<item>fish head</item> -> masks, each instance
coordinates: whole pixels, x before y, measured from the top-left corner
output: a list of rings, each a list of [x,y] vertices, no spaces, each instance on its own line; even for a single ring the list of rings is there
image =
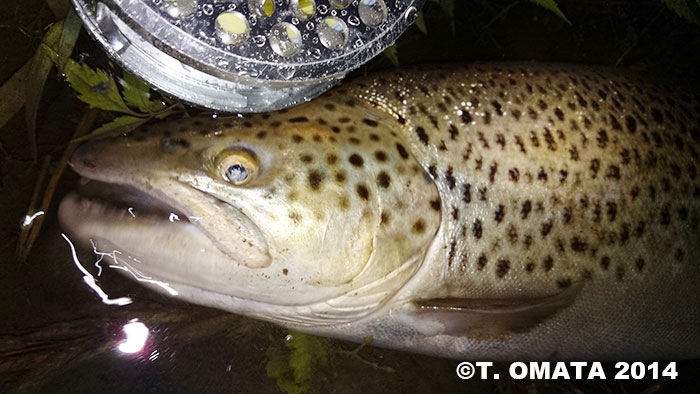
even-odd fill
[[[88,198],[73,194],[63,200],[58,215],[67,232],[84,243],[91,241],[102,253],[117,251],[116,263],[130,269],[134,277],[152,278],[175,289],[185,300],[275,320],[264,307],[274,305],[277,316],[285,305],[297,310],[287,315],[300,315],[299,308],[313,304],[353,304],[355,314],[366,313],[388,299],[418,268],[440,225],[439,196],[435,185],[394,133],[358,123],[352,133],[332,126],[332,122],[311,122],[298,110],[275,116],[256,115],[243,119],[197,119],[163,125],[125,137],[99,140],[82,145],[71,160],[72,167],[99,191]]]

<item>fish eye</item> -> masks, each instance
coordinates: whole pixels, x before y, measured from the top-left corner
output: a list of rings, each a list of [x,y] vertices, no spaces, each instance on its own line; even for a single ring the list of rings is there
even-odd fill
[[[246,169],[243,165],[239,164],[234,164],[227,169],[225,175],[227,180],[236,184],[239,184],[245,181],[248,177],[248,173]]]
[[[218,171],[224,180],[235,185],[241,185],[250,182],[255,176],[257,172],[257,161],[251,153],[245,151],[238,150],[234,151],[225,151],[221,153],[218,162]]]

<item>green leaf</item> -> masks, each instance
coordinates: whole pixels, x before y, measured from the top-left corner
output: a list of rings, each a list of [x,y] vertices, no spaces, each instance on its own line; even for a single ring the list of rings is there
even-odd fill
[[[150,87],[144,81],[132,74],[124,70],[124,75],[120,82],[123,89],[122,95],[126,103],[144,113],[153,113],[161,111],[167,107],[167,105],[161,101],[151,100]]]
[[[680,16],[685,19],[694,23],[700,25],[700,1],[696,0],[661,0],[665,5],[668,8],[676,12]]]
[[[540,6],[552,12],[558,16],[568,24],[571,25],[571,23],[559,8],[555,0],[530,0],[531,2]]]
[[[66,64],[64,71],[66,78],[73,88],[79,94],[78,98],[92,107],[110,111],[121,112],[136,115],[124,102],[113,78],[101,69],[93,69],[85,64],[80,64],[70,59]]]
[[[394,66],[398,67],[399,65],[398,50],[396,45],[395,43],[383,50],[383,54],[391,61]]]
[[[137,128],[147,122],[150,118],[145,118],[130,116],[120,116],[109,122],[102,125],[87,135],[76,140],[78,141],[103,135],[111,134],[111,135],[127,133]]]
[[[285,343],[287,351],[274,348],[267,349],[269,360],[266,366],[266,372],[269,377],[275,379],[280,390],[287,394],[303,394],[309,391],[315,371],[327,363],[329,358],[327,341],[323,338],[292,331],[289,340]]]
[[[415,23],[416,27],[425,35],[427,35],[428,34],[427,29],[425,22],[424,16],[422,11],[420,12],[419,12],[417,17],[414,23]]]
[[[71,10],[63,20],[54,24],[44,36],[41,44],[33,57],[27,77],[27,82],[24,86],[26,103],[25,114],[29,142],[32,156],[36,157],[36,119],[46,80],[55,63],[60,70],[72,53],[82,25],[79,17]]]

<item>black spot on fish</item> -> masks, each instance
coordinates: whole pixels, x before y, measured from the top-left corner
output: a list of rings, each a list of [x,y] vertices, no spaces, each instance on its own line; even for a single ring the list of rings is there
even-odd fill
[[[610,257],[606,256],[603,256],[600,261],[600,265],[603,270],[608,270],[609,267],[611,263]]]
[[[456,250],[456,241],[454,240],[452,240],[450,244],[450,250],[448,256],[448,266],[451,266],[453,262],[455,256]]]
[[[381,151],[375,151],[375,153],[374,154],[376,159],[381,162],[385,162],[387,159],[387,155],[385,152]]]
[[[308,177],[309,185],[312,190],[318,190],[320,187],[325,177],[325,175],[321,172],[317,170],[312,170],[311,172],[310,170]]]
[[[607,209],[607,213],[608,219],[610,222],[614,222],[616,217],[617,209],[617,204],[614,202],[607,202],[606,205]]]
[[[509,272],[510,268],[510,261],[507,259],[501,259],[497,261],[496,272],[497,277],[502,278]]]
[[[541,234],[542,238],[545,238],[550,232],[553,226],[553,222],[550,220],[546,220],[548,221],[543,222],[541,226]]]
[[[421,142],[425,145],[427,145],[429,141],[429,138],[424,129],[424,128],[419,126],[419,127],[416,128],[416,133]]]
[[[494,216],[494,220],[498,223],[499,223],[503,220],[505,213],[505,207],[501,204],[499,204],[495,212]]]
[[[449,130],[450,138],[453,140],[457,139],[456,138],[459,134],[459,132],[457,128],[454,124],[450,124]]]
[[[616,269],[616,273],[615,273],[617,281],[622,281],[624,278],[625,273],[625,269],[624,266],[620,265],[618,265]]]
[[[462,200],[466,203],[470,203],[472,198],[471,195],[471,184],[462,184]]]
[[[328,154],[326,157],[326,161],[328,165],[332,165],[336,164],[338,160],[338,156],[334,154]]]
[[[519,179],[519,170],[516,168],[512,168],[507,172],[509,173],[509,177],[511,181],[517,183]]]
[[[485,267],[488,261],[486,256],[483,253],[478,257],[477,262],[477,270],[482,271]]]
[[[566,288],[570,287],[572,283],[572,280],[569,278],[564,278],[557,281],[557,283],[558,287],[563,289]]]
[[[356,187],[356,192],[361,199],[365,201],[368,201],[369,197],[369,191],[365,185],[363,184],[358,184]]]
[[[545,258],[543,261],[543,267],[545,272],[548,272],[552,270],[554,263],[554,261],[552,257],[548,255]]]
[[[491,183],[493,183],[495,178],[496,172],[497,174],[498,164],[493,162],[489,169],[489,179]]]
[[[297,134],[293,134],[292,137],[293,142],[298,143],[300,143],[305,140],[304,139],[303,137]]]
[[[377,183],[380,187],[384,188],[388,188],[390,186],[391,180],[390,176],[386,173],[386,172],[382,171],[378,174],[377,179]]]
[[[415,222],[414,223],[412,227],[412,231],[419,234],[425,232],[426,228],[425,220],[424,222],[423,218],[419,219]]]
[[[571,239],[571,249],[575,252],[585,252],[588,248],[588,244],[579,238],[579,237],[576,236]]]
[[[472,227],[472,232],[475,238],[480,239],[482,236],[482,231],[483,231],[482,227],[482,223],[480,219],[477,219],[473,222]]]
[[[558,107],[556,107],[554,111],[555,114],[557,118],[561,121],[563,121],[565,117],[563,111]]]
[[[528,216],[531,211],[532,207],[531,201],[530,200],[526,200],[522,205],[521,210],[521,219],[527,219]]]
[[[366,118],[361,121],[368,126],[373,127],[377,127],[379,124],[376,120],[368,119]]]
[[[439,198],[434,200],[431,200],[430,203],[431,208],[436,211],[440,211],[441,205]]]
[[[396,147],[399,154],[403,159],[408,159],[409,156],[407,151],[403,145],[399,143],[396,143]]]
[[[533,272],[536,267],[534,263],[530,261],[526,263],[525,268],[527,273]]]
[[[461,119],[464,124],[470,124],[473,120],[472,116],[471,115],[468,110],[464,109],[462,110]]]
[[[364,163],[364,161],[362,157],[358,154],[354,153],[349,157],[349,161],[353,166],[357,167],[361,167]]]
[[[448,167],[447,171],[445,173],[445,178],[448,183],[449,190],[453,190],[456,184],[456,180],[454,176],[453,175],[453,169],[452,167]]]
[[[313,158],[311,155],[307,154],[303,154],[301,155],[300,156],[300,160],[303,162],[308,164],[313,162]]]
[[[390,216],[389,212],[383,211],[382,210],[381,217],[381,224],[384,225],[389,225],[391,216]]]
[[[307,122],[309,121],[307,117],[305,116],[302,116],[298,117],[292,118],[287,121],[290,123],[302,123]]]

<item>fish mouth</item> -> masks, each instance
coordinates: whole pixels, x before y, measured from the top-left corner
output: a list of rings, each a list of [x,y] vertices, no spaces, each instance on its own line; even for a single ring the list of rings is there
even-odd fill
[[[179,221],[190,224],[190,217],[181,210],[161,199],[155,197],[133,186],[115,183],[109,183],[82,177],[77,193],[71,193],[68,197],[73,199],[78,206],[80,214],[91,216],[101,216],[107,219],[128,218],[128,217],[170,222]]]
[[[190,216],[184,214],[182,210],[135,187],[128,185],[104,182],[83,177],[80,182],[80,186],[76,192],[69,193],[60,204],[59,215],[63,223],[72,223],[76,219],[88,220],[98,218],[105,221],[138,220],[179,222],[191,223]]]
[[[130,251],[156,246],[164,249],[181,247],[183,243],[188,244],[190,250],[210,250],[217,248],[217,256],[226,255],[234,262],[250,268],[267,267],[271,261],[265,240],[258,226],[237,208],[210,195],[184,186],[171,195],[155,190],[146,191],[132,185],[109,182],[83,177],[77,191],[67,195],[60,204],[58,216],[63,227],[83,241],[98,239],[107,240]],[[234,234],[220,234],[227,227],[234,227],[239,231]],[[221,223],[222,217],[226,217],[227,223]],[[198,201],[187,205],[187,201]]]

